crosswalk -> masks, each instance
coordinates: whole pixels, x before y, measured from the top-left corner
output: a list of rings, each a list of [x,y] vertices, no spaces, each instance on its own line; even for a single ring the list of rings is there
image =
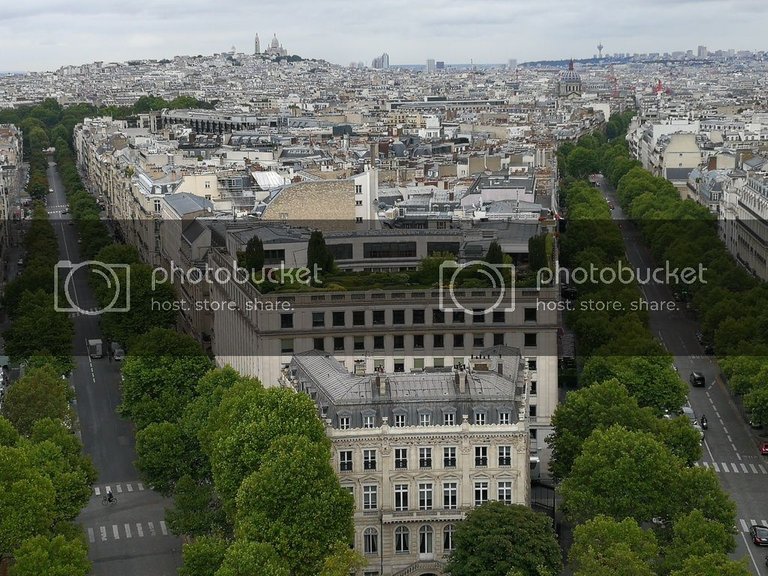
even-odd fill
[[[765,466],[761,464],[757,464],[741,462],[736,463],[734,462],[710,462],[704,461],[694,463],[694,466],[699,467],[709,468],[718,473],[749,474],[768,474],[768,471]]]
[[[768,526],[768,522],[764,519],[759,520],[751,519],[746,519],[740,518],[739,520],[741,531],[746,533],[749,532],[749,527],[752,525],[761,525]]]
[[[113,485],[95,486],[93,488],[95,496],[103,496],[112,489],[113,495],[124,493],[139,492],[144,491],[145,488],[142,482],[117,483]]]
[[[135,523],[124,523],[87,527],[88,538],[90,543],[126,540],[136,538],[140,538],[162,536],[168,536],[170,535],[166,522],[162,520],[158,522],[151,521]]]

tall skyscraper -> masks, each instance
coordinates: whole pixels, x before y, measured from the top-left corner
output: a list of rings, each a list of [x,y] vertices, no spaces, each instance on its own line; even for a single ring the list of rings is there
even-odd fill
[[[697,49],[697,57],[700,59],[707,58],[708,54],[707,46],[699,45]]]
[[[511,70],[515,70],[517,67],[517,59],[509,59],[508,62],[508,68]]]
[[[371,66],[374,69],[389,69],[389,55],[385,52],[380,56],[373,59]]]
[[[427,73],[434,73],[435,71],[435,60],[433,59],[428,59],[426,62],[426,69]]]
[[[257,34],[255,35],[254,48],[254,55],[258,55],[261,53],[260,46],[260,42],[259,35]]]

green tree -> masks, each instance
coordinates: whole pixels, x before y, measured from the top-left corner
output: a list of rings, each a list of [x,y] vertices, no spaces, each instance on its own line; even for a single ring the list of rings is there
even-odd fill
[[[226,540],[216,537],[212,537],[202,536],[189,543],[185,543],[182,550],[183,560],[183,564],[178,570],[179,576],[215,576],[217,571],[221,566],[229,544]]]
[[[722,488],[714,470],[697,467],[689,468],[683,467],[677,479],[670,478],[669,488],[674,494],[673,504],[670,509],[672,518],[684,515],[695,509],[699,510],[707,519],[715,521],[730,530],[736,523],[736,505]]]
[[[175,485],[174,502],[174,507],[166,510],[166,518],[169,528],[174,534],[195,537],[199,537],[208,535],[228,537],[232,531],[221,502],[216,494],[211,483],[207,482],[198,482],[190,476],[182,476]]]
[[[503,264],[504,260],[504,255],[501,248],[500,244],[494,239],[490,244],[486,255],[485,260],[488,264],[497,265]]]
[[[324,564],[319,576],[347,576],[351,573],[355,573],[367,565],[366,559],[358,552],[351,548],[346,543],[338,542],[333,546],[331,554],[326,557]]]
[[[248,240],[245,250],[239,259],[239,264],[251,273],[260,271],[263,269],[265,260],[265,255],[263,243],[257,235],[255,235],[250,239]]]
[[[0,446],[8,446],[10,447],[15,446],[18,441],[19,437],[18,431],[14,428],[12,423],[4,417],[0,415]]]
[[[6,353],[16,360],[23,360],[37,354],[46,353],[56,356],[62,355],[67,356],[71,355],[73,332],[72,320],[66,315],[55,310],[53,296],[39,289],[35,292],[25,292],[21,297],[14,320],[10,327],[4,334],[6,346]]]
[[[643,530],[632,518],[626,518],[620,522],[605,516],[598,516],[574,528],[574,542],[569,553],[569,559],[575,571],[575,576],[654,576],[654,569],[658,553],[658,546],[653,532]]]
[[[81,539],[69,540],[60,535],[52,537],[39,536],[28,539],[14,552],[15,562],[10,571],[10,576],[88,576],[91,566],[87,553],[87,547]]]
[[[258,470],[244,480],[238,492],[236,533],[239,537],[270,544],[289,567],[293,576],[315,576],[321,571],[327,557],[337,542],[350,543],[353,537],[353,499],[341,486],[331,466],[330,448],[326,442],[316,442],[305,436],[290,435],[279,438],[272,442]]]
[[[695,556],[687,559],[681,569],[672,572],[670,576],[750,576],[752,573],[748,567],[746,558],[737,561],[733,561],[723,554],[713,553],[702,556]]]
[[[230,546],[225,555],[221,568],[216,572],[215,576],[289,576],[299,573],[291,572],[284,558],[279,555],[272,546],[266,543],[238,540]]]
[[[311,234],[309,239],[307,257],[308,267],[314,276],[314,271],[317,270],[320,275],[329,274],[334,271],[334,259],[325,242],[322,232],[319,230],[314,230]]]
[[[672,540],[665,550],[664,564],[667,571],[672,571],[682,569],[687,559],[712,553],[727,554],[735,550],[735,542],[732,534],[725,526],[715,521],[708,519],[698,510],[693,510],[688,514],[675,519],[673,526]]]
[[[73,397],[67,381],[61,379],[59,375],[52,369],[44,367],[31,370],[17,382],[7,390],[2,409],[3,414],[21,434],[29,434],[32,430],[35,422],[44,418],[51,418],[65,421],[71,426],[74,421],[74,415],[69,403]]]
[[[168,422],[150,423],[136,433],[136,451],[138,458],[135,464],[145,480],[156,490],[166,496],[170,496],[176,483],[183,475],[191,474],[195,458],[192,452],[194,448],[189,441],[178,424]]]
[[[469,512],[465,520],[458,526],[455,536],[455,549],[451,556],[446,570],[454,576],[493,576],[517,573],[523,576],[540,576],[543,568],[551,574],[559,574],[562,568],[561,552],[549,518],[520,505],[507,505],[493,500]]]
[[[597,153],[593,150],[589,150],[578,146],[568,157],[567,162],[567,169],[569,174],[577,178],[583,178],[598,171],[599,169],[599,163]]]

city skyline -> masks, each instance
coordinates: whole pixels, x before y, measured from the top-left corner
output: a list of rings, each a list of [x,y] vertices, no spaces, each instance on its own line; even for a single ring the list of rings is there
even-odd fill
[[[89,0],[73,6],[58,0],[45,0],[34,5],[21,5],[8,9],[0,26],[0,71],[42,71],[97,61],[120,62],[135,59],[155,59],[230,51],[233,44],[238,52],[252,53],[254,34],[260,34],[264,46],[275,33],[289,53],[339,64],[362,61],[366,64],[386,50],[392,65],[418,64],[432,58],[450,63],[504,63],[512,57],[520,62],[568,58],[587,59],[597,53],[597,43],[604,44],[604,54],[691,51],[704,44],[712,49],[759,50],[753,39],[760,38],[761,15],[768,16],[768,5],[757,0],[707,0],[707,11],[693,11],[691,0],[668,2],[651,0],[640,7],[622,8],[620,13],[606,0],[576,3],[572,0],[558,0],[545,6],[521,0],[508,1],[486,0],[469,5],[453,0],[441,3],[431,0],[414,6],[398,0],[384,13],[369,1],[343,7],[338,2],[311,4],[298,0],[261,4],[258,21],[254,19],[252,6],[237,0],[228,4],[226,12],[202,0],[182,3],[170,0],[139,8],[112,1],[96,3]],[[727,13],[730,27],[719,31],[716,40],[700,33],[718,23]],[[343,35],[344,42],[332,41],[336,35]],[[302,19],[291,17],[300,12]]]

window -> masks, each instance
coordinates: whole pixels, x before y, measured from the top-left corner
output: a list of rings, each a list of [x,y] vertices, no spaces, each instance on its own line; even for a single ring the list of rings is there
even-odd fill
[[[334,351],[344,351],[345,349],[344,337],[335,337],[333,338],[334,346]]]
[[[375,415],[368,414],[363,416],[363,428],[370,429],[375,427]]]
[[[535,333],[525,333],[524,336],[524,346],[529,347],[534,347],[536,346],[537,334]]]
[[[395,469],[407,469],[408,465],[408,448],[395,448]]]
[[[452,552],[455,548],[454,543],[454,535],[455,529],[453,525],[449,524],[444,527],[443,534],[443,549],[444,553]]]
[[[473,340],[473,346],[476,348],[483,348],[485,345],[485,339],[484,335],[480,334],[481,335],[474,335]]]
[[[424,335],[414,335],[413,338],[413,345],[414,349],[423,349],[424,347]]]
[[[378,509],[378,500],[377,496],[378,492],[378,485],[363,485],[363,510],[374,510]]]
[[[419,462],[420,468],[431,468],[432,464],[432,447],[420,447],[419,450]]]
[[[485,311],[483,310],[473,310],[473,323],[484,323],[485,321]]]
[[[346,490],[354,499],[354,487],[352,486],[343,485],[340,487],[344,490]]]
[[[498,423],[501,425],[509,425],[511,421],[511,417],[510,412],[506,411],[500,411],[499,414]]]
[[[363,193],[362,190],[362,185],[355,185],[355,193],[356,195],[360,195]]]
[[[394,349],[404,349],[404,336],[402,335],[395,335],[393,339],[394,345]]]
[[[374,340],[373,344],[374,350],[383,350],[384,348],[384,336],[374,336]]]
[[[374,310],[373,313],[373,325],[381,325],[385,324],[385,314],[383,310]]]
[[[404,359],[400,358],[396,358],[393,363],[394,365],[394,372],[397,373],[401,373],[405,372],[405,363]]]
[[[496,310],[494,311],[493,312],[493,323],[505,323],[506,320],[504,311],[500,311]]]
[[[486,413],[482,411],[479,411],[475,413],[475,424],[478,425],[484,425],[486,422]]]
[[[462,348],[464,345],[464,335],[462,334],[453,334],[453,344],[454,348]]]
[[[456,447],[444,447],[444,459],[443,466],[446,468],[454,468],[456,465]]]
[[[280,314],[281,322],[281,328],[285,329],[286,328],[293,328],[293,313]]]
[[[498,481],[498,501],[508,504],[512,503],[512,481]]]
[[[528,369],[531,371],[536,371],[537,369],[537,360],[534,358],[530,358],[527,360],[528,364]]]
[[[409,507],[408,498],[409,488],[407,484],[396,484],[394,487],[394,503],[395,511],[407,511]]]
[[[424,358],[414,358],[413,361],[413,369],[416,370],[420,370],[424,369],[425,364],[424,363]]]
[[[488,501],[488,481],[475,481],[474,486],[474,500],[475,506],[480,506]]]
[[[332,322],[333,326],[345,326],[345,311],[333,311],[332,314]]]
[[[444,348],[444,335],[442,334],[437,334],[433,335],[433,347],[437,349],[441,349]]]
[[[356,200],[355,202],[355,206],[362,206],[363,204],[362,200]]]
[[[294,345],[293,338],[280,338],[281,348],[281,353],[286,354],[293,353],[294,349]]]
[[[413,309],[412,312],[413,324],[425,324],[425,309]]]
[[[533,380],[530,383],[530,395],[533,396],[537,395],[537,381]]]
[[[399,526],[395,531],[395,549],[396,553],[409,553],[409,529],[404,526]]]
[[[405,310],[400,309],[402,310],[393,310],[393,324],[398,325],[406,324],[405,323]]]
[[[493,345],[496,346],[503,346],[504,344],[504,334],[502,333],[494,333],[493,336]]]
[[[378,554],[378,531],[374,528],[367,528],[364,532],[364,552],[367,554]]]
[[[353,470],[352,455],[352,450],[344,450],[339,452],[339,463],[340,471],[349,472]]]
[[[161,210],[161,202],[159,199],[155,199],[157,200],[154,200],[154,211],[155,213],[159,213]]]
[[[430,426],[431,424],[431,413],[425,412],[423,412],[419,414],[419,425],[422,426]]]
[[[315,350],[324,351],[324,338],[314,338],[313,341],[313,349]]]
[[[353,338],[353,346],[354,350],[358,351],[362,351],[365,350],[365,337],[361,336],[357,336]]]
[[[365,326],[365,310],[356,310],[352,312],[353,316],[353,326]]]
[[[485,446],[475,446],[475,465],[480,467],[484,467],[488,465],[488,448]]]
[[[420,554],[433,554],[433,531],[432,527],[428,525],[424,525],[419,529],[420,541],[419,550]]]
[[[465,322],[465,316],[463,311],[454,311],[453,314],[453,323],[456,324],[464,324]]]
[[[537,312],[536,308],[530,307],[526,307],[524,310],[524,322],[537,322]]]
[[[363,454],[364,470],[376,470],[376,449],[363,449]]]
[[[530,418],[535,419],[537,415],[537,409],[536,405],[530,405],[529,408],[529,414]]]
[[[394,414],[394,426],[397,427],[404,427],[406,424],[406,414],[400,413],[396,413],[398,414]]]
[[[499,466],[511,466],[511,446],[498,446],[498,462]]]
[[[419,483],[419,510],[431,510],[433,505],[433,487],[432,483]]]
[[[536,441],[537,439],[537,429],[530,429],[529,432],[529,436],[531,440]]]
[[[349,429],[350,427],[350,417],[348,416],[339,416],[339,428],[342,429]]]
[[[441,357],[435,357],[433,361],[433,366],[436,368],[441,368],[445,366],[445,359]]]
[[[444,311],[443,311],[439,309],[433,309],[432,316],[432,323],[435,324],[443,324],[445,321],[445,316]]]
[[[355,223],[362,223],[363,221],[363,217],[355,217]]]
[[[211,182],[208,180],[207,179],[204,183],[204,187],[207,189],[210,189],[211,187]]]
[[[457,509],[458,482],[444,482],[443,485],[443,505],[444,509]]]
[[[447,412],[443,414],[443,425],[448,426],[454,426],[455,424],[455,413],[451,412]]]

